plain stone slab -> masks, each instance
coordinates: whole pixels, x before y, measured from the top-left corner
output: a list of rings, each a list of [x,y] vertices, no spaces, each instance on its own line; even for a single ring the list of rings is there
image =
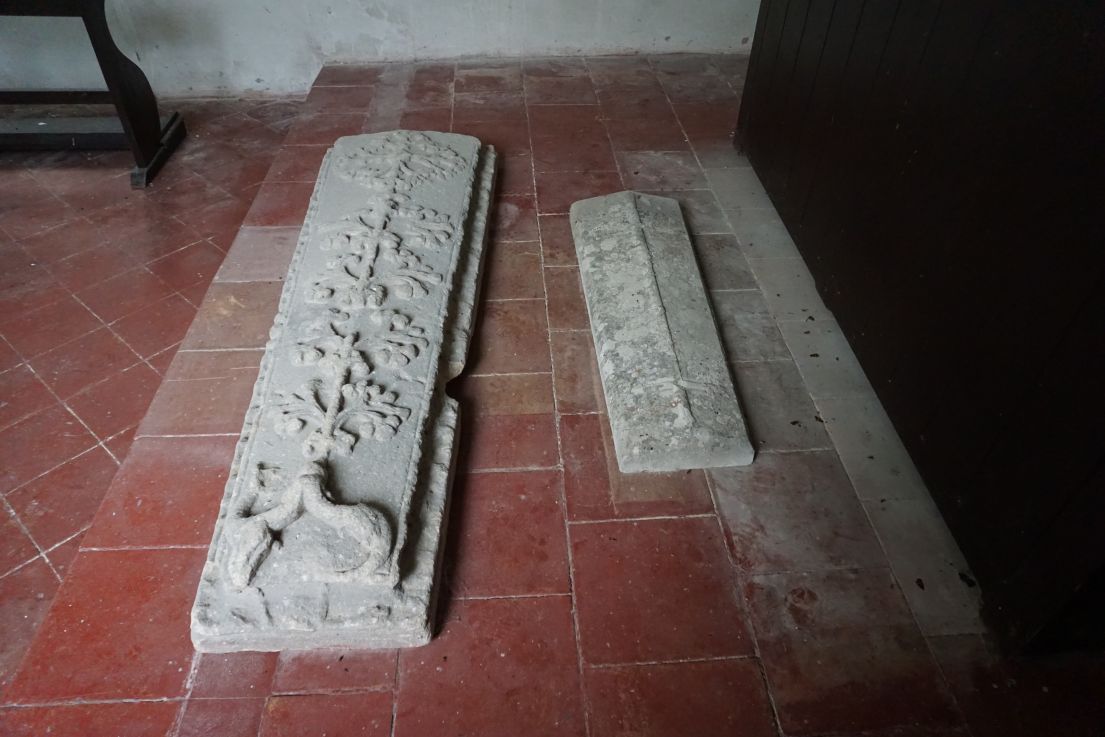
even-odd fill
[[[753,461],[754,452],[726,362],[718,332],[677,200],[634,192],[623,192],[573,203],[570,218],[619,468],[622,472],[665,471],[696,468],[747,465]]]
[[[468,135],[395,131],[339,139],[325,158],[287,278],[236,452],[192,613],[191,638],[199,651],[277,650],[322,647],[389,648],[424,644],[430,639],[456,441],[458,405],[443,388],[463,367],[474,315],[494,174],[494,151]]]

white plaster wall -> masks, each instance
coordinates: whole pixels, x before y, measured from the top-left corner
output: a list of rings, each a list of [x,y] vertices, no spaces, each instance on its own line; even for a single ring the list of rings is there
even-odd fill
[[[111,29],[121,49],[142,66],[158,95],[175,95],[255,91],[290,93],[305,91],[324,62],[426,59],[462,56],[499,56],[701,51],[705,52],[748,51],[760,0],[324,0],[108,0]],[[0,17],[0,88],[99,87],[103,83],[79,20]]]

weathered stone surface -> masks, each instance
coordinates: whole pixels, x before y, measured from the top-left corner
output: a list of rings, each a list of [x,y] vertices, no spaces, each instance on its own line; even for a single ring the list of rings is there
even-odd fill
[[[624,472],[657,471],[750,464],[754,455],[709,304],[677,200],[627,191],[573,203],[570,218],[619,468]]]
[[[494,172],[494,151],[467,135],[398,131],[339,139],[324,162],[290,270],[235,457],[192,614],[192,640],[200,651],[269,650],[333,646],[393,647],[423,644],[430,638],[457,424],[457,403],[445,395],[444,384],[463,367],[476,299]]]

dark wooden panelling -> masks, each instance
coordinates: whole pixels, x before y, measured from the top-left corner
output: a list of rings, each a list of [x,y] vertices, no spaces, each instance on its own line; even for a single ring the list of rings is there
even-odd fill
[[[1104,580],[1105,548],[1088,531],[1105,523],[1105,490],[1099,486],[1105,461],[1105,359],[1105,3],[966,0],[763,0],[737,135],[815,276],[820,292],[843,328],[982,583],[991,619],[1013,645],[1023,644],[1073,601],[1085,582]]]

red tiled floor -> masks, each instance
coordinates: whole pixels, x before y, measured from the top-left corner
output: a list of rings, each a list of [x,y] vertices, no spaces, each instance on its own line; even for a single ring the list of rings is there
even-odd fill
[[[469,734],[484,737],[512,737],[522,731],[531,737],[584,735],[584,718],[569,596],[511,599],[454,601],[440,633],[428,646],[400,652],[395,737],[417,737],[428,734]]]
[[[201,656],[195,671],[191,696],[201,698],[236,697],[264,697],[269,693],[276,669],[277,653],[240,652],[238,653],[208,653]]]
[[[453,561],[449,586],[456,597],[511,596],[568,592],[569,588],[563,512],[561,508],[561,475],[557,470],[508,473],[471,473],[458,478],[454,486],[447,561]]]
[[[299,737],[305,734],[321,734],[330,737],[388,737],[391,731],[393,702],[391,694],[382,692],[367,692],[363,693],[302,695],[273,697],[266,704],[258,737]]]
[[[911,724],[940,727],[956,725],[957,719],[952,699],[900,592],[886,568],[756,576],[748,585],[748,594],[756,635],[782,728],[786,734],[804,735],[884,729]]]
[[[80,553],[8,692],[8,698],[20,704],[79,698],[91,699],[176,697],[183,695],[192,657],[188,631],[189,612],[206,551],[177,549]]]
[[[145,737],[168,734],[180,706],[174,702],[117,702],[115,703],[75,704],[26,708],[0,709],[0,732],[10,737],[40,737],[45,734],[60,737]]]
[[[665,515],[705,514],[713,511],[705,475],[699,470],[664,473],[645,473],[623,474],[618,470],[612,441],[605,418],[598,415],[562,415],[561,420],[561,436],[569,519],[583,520]]]
[[[288,693],[349,690],[390,690],[394,682],[397,655],[394,651],[380,651],[329,649],[308,651],[286,651],[280,654],[272,689],[273,693]]]
[[[550,334],[553,365],[553,373],[556,390],[557,411],[562,414],[570,414],[596,412],[605,409],[601,381],[594,355],[594,345],[590,330],[582,331],[558,331]]]
[[[541,272],[541,259],[539,246],[536,242],[524,243],[494,242],[485,259],[482,294],[485,300],[516,299],[544,299],[545,293]]]
[[[175,737],[257,737],[266,701],[264,698],[250,698],[216,699],[194,698],[187,702]]]
[[[1026,725],[1029,730],[1059,725],[1065,735],[1096,734],[1099,671],[1084,662],[1041,671],[979,659],[970,642],[932,638],[943,672],[937,670],[833,463],[831,445],[794,363],[787,360],[735,364],[749,424],[761,450],[792,451],[718,477],[717,494],[736,537],[732,562],[704,473],[620,475],[615,462],[574,267],[576,260],[566,213],[572,201],[633,186],[679,199],[711,287],[755,291],[724,213],[699,168],[746,165],[730,148],[745,60],[704,55],[359,66],[323,69],[310,111],[291,101],[184,101],[190,135],[151,189],[139,193],[125,187],[126,154],[32,156],[0,178],[0,372],[109,325],[122,341],[149,362],[112,372],[64,400],[97,437],[39,392],[22,392],[15,403],[33,414],[0,431],[0,491],[8,494],[0,553],[18,569],[0,570],[0,621],[19,641],[0,643],[0,668],[15,669],[38,619],[46,619],[14,685],[1,699],[127,699],[116,703],[0,709],[0,732],[28,733],[197,735],[390,734],[426,734],[583,734],[586,715],[591,735],[776,734],[769,689],[786,733],[878,737],[967,737],[942,680],[946,676],[979,737]],[[465,374],[449,388],[463,408],[440,630],[429,646],[404,651],[205,655],[194,663],[186,623],[205,547],[280,286],[323,151],[338,135],[398,126],[467,132],[500,149],[498,240],[491,247],[478,330]],[[143,425],[143,435],[221,435],[225,437],[140,437],[92,531],[81,532],[113,466],[97,441],[124,460],[158,373],[168,378]],[[217,350],[176,353],[219,261],[224,262],[190,343]],[[764,570],[855,564],[875,569],[760,575]],[[78,552],[79,546],[161,545],[161,539],[196,547]],[[154,462],[151,446],[192,449]],[[46,613],[55,575],[66,577],[55,605]],[[1024,687],[986,688],[996,678],[1013,678]],[[575,570],[567,568],[570,529]],[[81,501],[58,510],[67,493]]]
[[[261,228],[247,227],[240,230],[215,277],[215,281],[226,282],[273,281],[283,280],[299,238],[299,228],[293,227]]]
[[[60,405],[55,405],[12,425],[0,432],[0,493],[4,493],[38,476],[95,445],[96,440],[75,417]]]
[[[3,398],[0,402],[0,427],[4,427],[55,403],[54,397],[40,378],[25,363],[0,373],[0,394]]]
[[[234,351],[196,352],[182,351],[177,354],[160,390],[152,402],[148,413],[139,427],[139,435],[189,435],[238,434],[250,398],[260,363],[261,351]]]
[[[140,357],[113,332],[106,326],[94,331],[31,359],[31,364],[45,383],[63,399],[138,362]]]
[[[757,662],[753,659],[741,659],[668,664],[620,666],[585,669],[585,680],[590,711],[592,737],[699,737],[703,735],[738,735],[750,737],[774,737],[777,733],[768,694]]]
[[[59,585],[58,579],[43,559],[39,558],[0,579],[0,630],[5,634],[0,640],[0,698],[4,695],[7,685],[11,680],[31,640],[32,636],[43,620]],[[0,727],[4,724],[3,711],[0,709]]]
[[[96,447],[15,490],[8,495],[7,500],[27,531],[41,548],[48,549],[66,540],[87,527],[95,514],[118,468],[116,461],[102,449]]]
[[[210,539],[237,438],[230,437],[188,437],[168,438],[150,437],[136,440],[82,544],[87,548],[133,548],[162,546],[205,545]]]
[[[282,282],[217,282],[210,287],[204,305],[197,314],[182,344],[184,350],[236,349],[263,348],[269,337],[269,332],[283,286]]]
[[[746,655],[752,655],[754,648],[739,601],[736,577],[724,553],[724,545],[716,519],[712,517],[576,524],[571,526],[573,579],[576,589],[582,656],[586,664],[615,664]]]
[[[885,557],[847,476],[834,451],[816,451],[788,454],[760,453],[752,465],[743,468],[715,469],[709,472],[721,517],[725,522],[737,562],[747,573],[770,573],[881,565]]]
[[[476,336],[466,369],[471,374],[491,373],[546,372],[550,370],[546,317],[544,300],[523,300],[517,301],[486,303],[481,310],[476,331]]]

